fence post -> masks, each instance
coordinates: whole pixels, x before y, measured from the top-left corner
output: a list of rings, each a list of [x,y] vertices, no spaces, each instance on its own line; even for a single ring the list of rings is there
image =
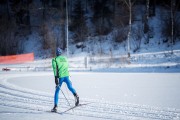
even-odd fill
[[[87,55],[84,59],[85,68],[89,67],[88,66],[88,59]]]

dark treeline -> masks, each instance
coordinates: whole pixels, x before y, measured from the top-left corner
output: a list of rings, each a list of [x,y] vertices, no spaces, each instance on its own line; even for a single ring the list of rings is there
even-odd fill
[[[120,44],[124,41],[128,39],[128,35],[133,35],[137,42],[139,40],[143,37],[141,36],[146,36],[148,45],[149,38],[153,36],[151,28],[148,23],[148,18],[157,16],[156,11],[157,7],[161,7],[165,10],[168,11],[167,16],[162,19],[163,26],[162,33],[164,37],[164,41],[175,44],[176,39],[180,36],[179,23],[179,18],[176,14],[179,10],[179,0],[0,0],[0,55],[8,55],[15,54],[23,52],[23,47],[22,42],[29,38],[27,37],[35,32],[38,33],[42,41],[44,49],[53,49],[59,46],[64,50],[66,49],[66,26],[67,10],[68,8],[68,19],[69,39],[72,44],[76,44],[80,42],[84,43],[87,39],[99,36],[99,42],[104,40],[100,37],[113,33],[113,41]],[[132,23],[136,21],[141,21],[142,27],[136,28],[131,28],[130,20]],[[134,8],[139,5],[143,6],[142,10],[141,15],[137,15],[137,9]],[[137,45],[135,51],[141,46]],[[136,31],[143,31],[143,34],[139,32]],[[142,16],[138,19],[137,16]],[[66,9],[66,5],[69,7]]]

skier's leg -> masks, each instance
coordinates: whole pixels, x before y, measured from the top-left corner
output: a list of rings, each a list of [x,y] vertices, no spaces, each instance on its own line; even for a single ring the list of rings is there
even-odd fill
[[[75,98],[75,105],[77,106],[79,103],[79,97],[76,92],[76,91],[72,86],[72,84],[70,80],[69,81],[69,77],[65,77],[65,81],[69,90],[71,91]]]
[[[56,88],[54,98],[54,103],[57,107],[58,102],[58,98],[60,89],[60,86],[56,86]]]
[[[52,110],[50,111],[53,112],[57,112],[58,98],[58,96],[60,88],[61,87],[57,86],[56,87],[54,98],[54,106]]]
[[[56,87],[54,98],[54,108],[50,111],[55,112],[57,111],[58,99],[60,89],[63,82],[63,79],[59,78],[59,85],[57,86]]]
[[[68,88],[72,93],[73,94],[77,93],[76,92],[76,91],[72,86],[72,84],[70,80],[69,81],[69,77],[65,77],[65,79],[64,83],[65,81]]]

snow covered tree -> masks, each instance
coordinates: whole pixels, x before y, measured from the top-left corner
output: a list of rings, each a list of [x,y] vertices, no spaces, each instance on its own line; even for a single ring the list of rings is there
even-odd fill
[[[84,41],[87,36],[88,31],[86,22],[85,11],[82,5],[82,1],[80,0],[76,0],[74,7],[74,10],[72,12],[74,13],[70,13],[73,15],[71,15],[71,19],[70,30],[74,32],[74,41],[77,42],[84,42]]]
[[[150,0],[149,3],[149,16],[152,17],[150,16],[155,16],[156,14],[155,10],[156,12],[156,0]]]
[[[145,16],[144,27],[144,33],[148,33],[149,29],[149,23],[148,25],[149,19],[149,0],[146,0],[146,10],[145,14],[146,12]]]
[[[129,29],[127,39],[127,52],[129,58],[130,56],[130,43],[132,28],[132,14],[133,6],[135,2],[135,0],[119,0],[122,1],[124,4],[125,2],[125,4],[129,10]]]
[[[2,39],[1,41],[2,45],[4,44],[4,46],[2,46],[2,53],[4,55],[15,54],[18,52],[23,52],[18,50],[18,44],[22,41],[20,40],[25,39],[25,37],[31,33],[30,15],[29,10],[29,6],[31,2],[31,0],[10,0],[5,0],[0,2],[1,7],[3,8],[3,7],[5,8],[3,13],[3,9],[2,9],[0,9],[0,14],[1,20],[0,24],[2,32],[0,32],[1,35],[0,36],[2,35]],[[2,15],[1,13],[2,11]]]
[[[129,9],[126,4],[122,1],[119,1],[115,0],[114,3],[114,22],[113,20],[114,28],[113,26],[114,30],[113,33],[114,41],[120,43],[121,43],[126,40],[127,40],[127,36],[128,32],[126,26],[128,26],[129,23],[127,19],[129,19]]]
[[[13,14],[14,14],[16,21],[17,25],[24,31],[26,30],[27,34],[31,33],[30,32],[31,27],[30,22],[30,13],[29,6],[31,2],[30,0],[20,0],[18,1],[9,1],[8,3],[10,8],[11,8],[10,12]]]
[[[180,5],[180,1],[176,0],[170,0],[172,1],[168,1],[164,2],[164,5],[163,5],[166,11],[166,12],[161,11],[162,17],[161,16],[162,22],[162,28],[163,42],[168,42],[168,47],[169,45],[172,49],[172,47],[175,43],[177,39],[180,35],[179,33],[180,31],[180,19],[179,19],[180,17],[178,13]]]
[[[0,42],[1,40],[0,47],[0,55],[12,55],[17,53],[18,51],[18,44],[19,42],[17,38],[16,37],[17,32],[16,34],[16,32],[18,28],[15,21],[12,19],[8,19],[8,18],[7,14],[3,14],[5,15],[2,15],[2,17],[0,17]]]
[[[113,8],[112,10],[113,1],[103,0],[97,0],[95,1],[94,2],[93,10],[94,14],[92,20],[94,24],[96,27],[96,31],[97,35],[106,35],[110,32],[112,31],[113,23],[112,24],[113,20]]]
[[[153,1],[151,0],[146,0],[146,8],[145,13],[144,26],[144,32],[146,35],[145,40],[146,38],[145,43],[146,44],[150,43],[149,42],[151,29],[150,28],[149,24],[150,10],[152,12],[150,8],[150,1]],[[153,13],[150,14],[153,15]]]

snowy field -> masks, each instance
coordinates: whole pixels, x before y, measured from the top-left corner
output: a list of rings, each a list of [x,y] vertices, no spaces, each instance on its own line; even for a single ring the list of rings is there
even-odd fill
[[[52,72],[0,72],[0,120],[42,120],[58,119],[69,120],[103,120],[107,119],[114,120],[180,120],[180,73],[115,73],[87,72],[71,72],[71,80],[80,97],[80,103],[91,103],[87,105],[79,107],[74,109],[74,111],[70,111],[64,114],[57,114],[48,112],[53,108],[53,98],[55,87],[54,80]],[[69,106],[62,93],[60,91],[58,112],[61,112],[69,108]],[[62,89],[69,101],[72,107],[74,104],[74,98],[68,90],[65,84],[63,84]]]
[[[133,72],[137,73],[138,72],[165,73],[180,73],[180,50],[178,49],[179,50],[174,50],[172,54],[170,51],[153,52],[136,54],[131,54],[131,58],[127,58],[127,55],[123,55],[105,56],[85,56],[87,55],[72,56],[68,58],[69,64],[69,69],[72,71],[83,71],[106,72]],[[0,72],[3,68],[7,68],[13,71],[52,71],[51,63],[52,59],[53,58],[46,58],[48,59],[43,59],[37,60],[37,59],[32,62],[17,64],[0,64]]]

